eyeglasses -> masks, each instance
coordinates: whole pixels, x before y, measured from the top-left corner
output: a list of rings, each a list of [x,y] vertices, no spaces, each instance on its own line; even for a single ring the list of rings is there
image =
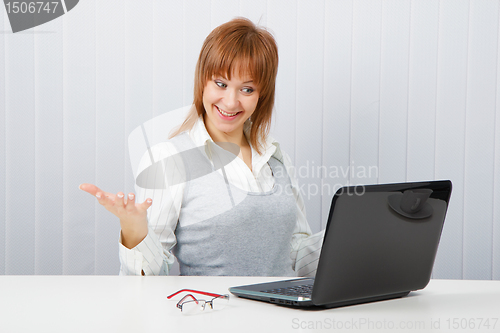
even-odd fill
[[[200,312],[205,310],[206,304],[209,304],[211,309],[215,310],[219,310],[225,307],[230,299],[228,294],[223,295],[212,293],[194,290],[186,289],[182,289],[172,294],[167,297],[169,299],[183,292],[189,292],[214,297],[208,301],[195,298],[192,294],[187,294],[177,303],[176,307],[180,309],[183,314],[192,314]]]

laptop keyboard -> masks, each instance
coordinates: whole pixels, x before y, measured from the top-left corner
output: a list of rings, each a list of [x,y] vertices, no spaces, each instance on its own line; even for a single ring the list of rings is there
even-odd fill
[[[313,285],[309,284],[305,285],[302,285],[284,288],[272,289],[263,291],[261,292],[268,293],[282,295],[291,296],[302,297],[306,297],[310,298],[312,293]]]

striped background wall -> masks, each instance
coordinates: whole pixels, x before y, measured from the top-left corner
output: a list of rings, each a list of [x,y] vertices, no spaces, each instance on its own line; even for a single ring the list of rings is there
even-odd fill
[[[127,136],[134,128],[157,115],[191,103],[195,63],[203,40],[214,27],[238,15],[247,17],[273,30],[279,45],[280,63],[273,134],[295,162],[306,201],[309,221],[314,232],[323,229],[334,188],[347,184],[452,179],[454,190],[433,275],[437,278],[478,279],[500,279],[500,205],[500,164],[499,15],[499,1],[481,0],[304,1],[276,0],[245,1],[84,0],[61,18],[22,33],[12,34],[4,8],[0,9],[0,274],[118,274],[117,242],[120,223],[78,187],[81,182],[92,182],[109,191],[133,190],[133,179],[127,148]]]

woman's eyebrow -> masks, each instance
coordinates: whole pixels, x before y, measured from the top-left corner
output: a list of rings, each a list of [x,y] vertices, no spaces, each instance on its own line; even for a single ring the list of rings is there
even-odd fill
[[[217,75],[219,76],[215,76],[214,79],[218,79],[216,78],[222,79],[228,81],[230,80],[226,77],[222,75]],[[252,78],[251,80],[249,80],[242,83],[244,84],[252,83],[254,82]]]

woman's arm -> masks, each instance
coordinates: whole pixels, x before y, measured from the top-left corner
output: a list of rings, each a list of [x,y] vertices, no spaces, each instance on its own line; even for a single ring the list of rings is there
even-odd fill
[[[92,184],[80,184],[81,189],[96,197],[99,203],[112,213],[119,218],[121,227],[120,237],[119,256],[121,264],[120,275],[167,275],[174,261],[174,257],[171,251],[176,242],[174,231],[178,221],[185,183],[184,170],[182,160],[172,144],[165,142],[149,149],[141,161],[139,175],[136,181],[136,195],[130,192],[126,198],[122,192],[115,194],[106,192]]]
[[[152,204],[148,211],[148,232],[144,239],[130,250],[121,237],[119,253],[121,265],[120,275],[168,275],[175,256],[171,252],[176,243],[175,230],[179,216],[185,184],[184,167],[182,161],[176,149],[171,143],[165,142],[152,147],[144,156],[139,167],[140,172],[136,183],[137,201],[146,198],[152,198]]]

